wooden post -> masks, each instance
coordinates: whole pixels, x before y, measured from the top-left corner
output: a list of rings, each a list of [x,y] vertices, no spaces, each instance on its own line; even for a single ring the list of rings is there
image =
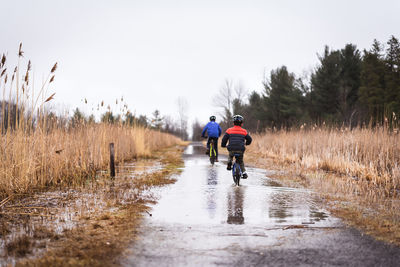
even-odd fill
[[[110,174],[111,178],[114,178],[115,176],[115,158],[114,143],[110,143],[109,145],[110,151]]]

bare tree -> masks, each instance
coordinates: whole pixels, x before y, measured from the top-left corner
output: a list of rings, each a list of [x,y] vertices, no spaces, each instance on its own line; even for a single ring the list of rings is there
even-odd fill
[[[233,111],[232,110],[233,94],[234,90],[233,81],[228,79],[226,79],[223,87],[220,89],[218,94],[214,97],[213,101],[216,106],[220,108],[222,108],[222,112],[220,114],[223,118],[223,122],[228,122],[231,116]]]
[[[183,97],[178,97],[177,101],[179,120],[180,135],[181,139],[185,140],[188,137],[187,130],[188,117],[187,116],[188,108],[188,104],[187,100]]]
[[[220,113],[219,113],[222,117],[224,126],[228,126],[234,111],[234,102],[241,104],[245,98],[247,94],[246,90],[241,82],[234,84],[233,80],[226,79],[223,87],[220,89],[218,94],[214,97],[213,101],[216,106],[222,109]]]

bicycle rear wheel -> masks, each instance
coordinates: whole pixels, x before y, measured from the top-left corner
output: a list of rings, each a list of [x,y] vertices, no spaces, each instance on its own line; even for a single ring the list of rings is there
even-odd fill
[[[210,158],[210,162],[213,166],[215,161],[215,156],[213,155],[211,155]]]
[[[240,177],[241,175],[240,168],[239,164],[238,164],[235,162],[232,168],[232,172],[233,178],[234,183],[238,186],[240,185]]]
[[[214,148],[212,144],[210,144],[210,156],[209,154],[210,160],[210,162],[213,166],[215,161],[216,156],[215,158],[215,152]]]

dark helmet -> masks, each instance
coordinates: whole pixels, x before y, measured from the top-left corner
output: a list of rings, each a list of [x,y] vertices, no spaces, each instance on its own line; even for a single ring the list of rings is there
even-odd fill
[[[216,120],[216,116],[212,115],[212,117],[211,115],[209,119],[211,120],[209,121],[215,121]]]
[[[244,120],[243,116],[239,115],[234,115],[232,118],[232,120],[235,126],[236,125],[240,125],[242,124]]]

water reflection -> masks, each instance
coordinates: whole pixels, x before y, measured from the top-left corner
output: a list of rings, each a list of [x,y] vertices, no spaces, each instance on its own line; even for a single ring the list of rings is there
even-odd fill
[[[152,220],[156,219],[164,222],[212,225],[223,223],[231,226],[243,224],[267,227],[272,226],[311,224],[315,226],[328,226],[332,220],[329,215],[318,208],[318,204],[308,190],[287,187],[267,177],[268,172],[255,168],[247,168],[251,178],[243,181],[240,187],[233,186],[231,172],[226,170],[226,165],[218,163],[212,167],[204,153],[205,149],[200,142],[188,147],[185,152],[185,166],[176,183],[159,192],[165,192],[153,211]],[[179,207],[179,209],[174,209],[170,207]],[[224,156],[220,156],[225,160]]]
[[[210,218],[214,218],[216,213],[217,207],[217,195],[218,175],[218,170],[212,166],[211,165],[207,171],[207,186],[205,186],[205,192],[207,204],[207,210]]]
[[[227,215],[228,213],[227,222],[229,224],[244,224],[243,205],[244,199],[244,195],[245,187],[242,186],[240,187],[233,186],[229,189],[227,197],[228,206],[227,204]]]
[[[312,222],[324,220],[329,217],[325,212],[319,211],[314,207],[311,206],[309,216]]]
[[[281,223],[286,222],[288,217],[292,217],[293,215],[291,211],[290,210],[292,209],[293,205],[293,192],[288,192],[276,191],[278,192],[274,192],[268,197],[270,205],[269,210],[269,217],[271,218],[275,218],[275,222]]]

